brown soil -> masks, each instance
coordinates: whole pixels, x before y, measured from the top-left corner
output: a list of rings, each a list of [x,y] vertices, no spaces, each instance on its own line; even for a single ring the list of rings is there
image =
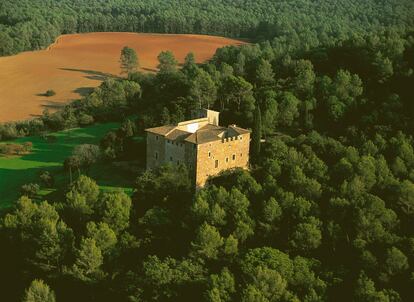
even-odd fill
[[[179,62],[183,62],[185,55],[190,51],[194,52],[197,62],[202,62],[212,57],[216,49],[228,45],[240,45],[244,42],[215,36],[192,35],[139,34],[135,33],[89,33],[87,34],[74,34],[61,36],[45,50],[22,53],[14,56],[6,57],[0,57],[0,122],[12,121],[25,119],[40,115],[45,108],[53,110],[74,99],[78,98],[100,84],[106,75],[120,75],[119,57],[122,47],[127,46],[136,49],[143,71],[155,71],[158,63],[157,56],[163,50],[172,50]],[[50,89],[54,90],[57,95],[50,97],[43,96],[45,92]]]

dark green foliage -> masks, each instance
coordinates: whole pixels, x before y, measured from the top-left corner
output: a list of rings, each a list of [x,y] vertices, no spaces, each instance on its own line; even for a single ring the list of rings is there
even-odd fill
[[[61,271],[72,244],[73,236],[72,230],[61,220],[58,213],[54,207],[45,201],[39,204],[32,202],[28,197],[22,197],[18,202],[17,207],[13,214],[5,215],[2,225],[4,231],[7,232],[16,252],[24,256],[27,262],[25,265],[35,271],[41,271],[53,274]]]
[[[178,63],[174,56],[174,54],[170,51],[163,51],[157,56],[159,63],[158,68],[160,73],[168,72],[172,72],[176,70]]]
[[[26,292],[22,301],[25,302],[55,302],[55,296],[54,292],[50,289],[50,287],[41,280],[33,280]]]
[[[139,67],[139,64],[138,57],[134,49],[133,49],[126,46],[121,50],[120,62],[122,73],[127,75],[130,73],[136,72]]]
[[[84,238],[81,242],[77,253],[75,262],[69,272],[73,277],[86,282],[96,282],[102,278],[104,274],[101,269],[101,265],[103,264],[103,258],[101,250],[96,244],[96,240],[89,238]]]
[[[235,286],[235,282],[234,277],[228,268],[224,267],[219,274],[214,274],[210,275],[209,279],[208,288],[209,288],[206,294],[206,300],[211,302],[222,301],[231,301],[232,297],[236,291]]]
[[[160,301],[180,299],[185,299],[185,293],[176,291],[176,289],[186,290],[190,291],[199,284],[205,280],[203,266],[194,261],[186,259],[179,261],[171,257],[167,257],[164,259],[160,259],[156,256],[148,256],[143,262],[143,287],[148,291],[143,294],[153,301]]]
[[[102,221],[107,224],[117,233],[121,232],[129,226],[129,222],[131,206],[131,198],[122,191],[120,192],[105,193],[102,197],[101,200]]]
[[[256,105],[256,107],[254,117],[254,122],[252,134],[251,153],[252,157],[257,159],[260,155],[261,145],[262,131],[262,127],[261,110],[259,105]]]
[[[308,49],[333,40],[339,41],[353,33],[362,33],[384,27],[402,27],[412,25],[412,7],[410,1],[400,1],[388,0],[379,4],[375,1],[349,2],[339,6],[332,2],[316,1],[304,1],[299,4],[284,0],[270,2],[262,0],[253,2],[243,1],[234,3],[222,0],[184,2],[179,0],[165,2],[160,0],[144,1],[119,0],[109,2],[77,0],[47,1],[34,0],[21,2],[7,0],[2,2],[0,9],[0,55],[7,55],[27,50],[41,49],[51,44],[59,34],[65,34],[79,32],[120,31],[143,32],[215,34],[236,37],[247,37],[259,41],[274,39],[279,48],[295,48]],[[237,64],[236,75],[242,75],[246,71],[248,59],[242,55],[235,57]],[[376,61],[378,66],[387,65],[387,52],[378,54]],[[385,67],[383,75],[389,74],[389,68]]]
[[[43,186],[48,187],[52,187],[54,183],[54,178],[49,171],[42,171],[39,173],[39,177],[43,185]]]
[[[26,184],[21,187],[21,194],[30,198],[32,198],[36,197],[37,194],[40,189],[40,187],[38,184],[34,183],[28,183],[30,184]]]
[[[108,133],[97,146],[82,146],[64,163],[72,175],[71,183],[44,202],[35,202],[24,196],[2,217],[0,227],[0,287],[5,300],[20,299],[33,279],[42,278],[53,288],[59,301],[394,301],[408,301],[413,297],[414,229],[414,158],[412,89],[414,48],[411,1],[389,1],[380,2],[320,1],[289,2],[237,1],[233,3],[193,1],[190,6],[181,1],[145,2],[136,1],[88,2],[90,10],[84,11],[84,1],[59,1],[59,9],[73,9],[61,18],[53,19],[54,11],[37,15],[38,26],[51,28],[63,21],[67,32],[97,30],[129,30],[171,32],[200,32],[253,36],[259,40],[273,38],[262,43],[219,49],[211,61],[198,66],[190,53],[181,69],[170,52],[160,54],[160,71],[156,74],[130,73],[127,79],[108,79],[88,96],[53,114],[46,112],[41,119],[0,126],[1,140],[105,120],[123,121],[119,129]],[[132,165],[135,135],[147,127],[178,122],[191,116],[191,110],[206,107],[221,111],[220,124],[236,124],[252,129],[254,141],[265,138],[252,170],[226,171],[211,180],[205,188],[195,191],[190,172],[182,165],[171,164],[152,171],[138,172],[132,198],[119,191],[102,192],[91,178],[77,175],[99,158],[109,165],[120,160]],[[38,35],[27,31],[27,41],[12,32],[33,20],[14,17],[9,4],[0,4],[0,28],[0,47],[4,52],[39,47],[52,37],[47,30]],[[40,21],[45,18],[55,20],[49,25]],[[42,182],[45,186],[49,177],[42,173]],[[206,8],[202,13],[196,9],[201,5]],[[30,44],[32,34],[36,41]]]

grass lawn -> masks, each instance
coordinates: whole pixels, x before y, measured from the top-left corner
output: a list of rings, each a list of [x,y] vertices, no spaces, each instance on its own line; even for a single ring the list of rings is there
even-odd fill
[[[72,129],[67,130],[50,134],[56,139],[50,140],[40,137],[27,137],[18,139],[14,141],[18,143],[29,142],[33,142],[33,149],[31,153],[21,156],[16,156],[10,157],[0,156],[0,209],[10,206],[20,195],[20,187],[24,184],[32,182],[39,182],[39,172],[43,170],[48,170],[54,175],[57,186],[65,184],[68,180],[68,175],[62,170],[63,161],[69,156],[76,145],[83,144],[97,144],[102,136],[112,129],[116,128],[120,125],[116,123],[107,123],[103,124],[97,124],[89,127]],[[92,168],[90,172],[90,176],[96,179],[99,185],[101,185],[103,190],[108,190],[122,186],[125,182],[121,175],[115,171],[107,171],[112,168],[103,164],[100,168],[99,165]],[[39,195],[45,195],[50,194],[54,190],[46,189],[42,189]],[[110,178],[103,178],[103,175],[110,175]],[[124,188],[128,192],[133,190],[130,188]]]

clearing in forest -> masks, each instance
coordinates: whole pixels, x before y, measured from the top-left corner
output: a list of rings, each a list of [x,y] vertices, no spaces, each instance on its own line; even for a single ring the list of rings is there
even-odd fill
[[[32,152],[19,156],[4,156],[0,155],[0,210],[8,207],[14,203],[20,195],[20,189],[23,184],[32,183],[40,183],[39,173],[42,171],[49,171],[55,176],[55,188],[69,184],[69,174],[63,170],[63,163],[66,158],[70,156],[75,146],[82,144],[98,144],[101,138],[109,131],[119,127],[119,123],[106,123],[104,124],[96,124],[88,127],[71,129],[49,134],[47,138],[39,136],[20,138],[12,142],[22,144],[30,141],[33,145]],[[102,189],[121,188],[127,191],[131,189],[123,186],[128,183],[128,179],[116,168],[108,164],[103,163],[97,164],[88,172],[90,176],[97,180]],[[55,190],[42,189],[39,197],[52,193]],[[0,142],[0,144],[5,144],[8,142]]]
[[[121,50],[125,45],[135,49],[139,57],[140,64],[143,71],[155,71],[158,63],[157,56],[161,51],[170,50],[174,53],[179,62],[183,62],[185,55],[189,52],[194,52],[197,62],[203,62],[213,56],[217,48],[229,45],[239,45],[244,43],[240,41],[216,36],[196,35],[120,33],[89,33],[85,34],[78,34],[62,35],[50,46],[45,50],[26,52],[7,57],[0,57],[0,122],[20,120],[37,116],[46,108],[53,110],[58,108],[69,101],[78,98],[97,86],[108,76],[119,76],[120,72],[119,56]],[[53,90],[56,94],[48,97],[44,94],[49,90]]]

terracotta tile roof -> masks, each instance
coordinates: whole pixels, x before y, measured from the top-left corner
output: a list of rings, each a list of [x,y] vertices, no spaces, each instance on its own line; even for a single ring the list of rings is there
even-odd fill
[[[224,131],[227,129],[224,127],[219,126],[212,124],[208,124],[204,126],[199,129],[199,131],[202,130],[219,130]]]
[[[207,124],[199,129],[194,133],[193,133],[185,139],[185,141],[196,144],[200,144],[208,142],[217,140],[221,140],[221,138],[219,135],[226,131],[226,128],[219,126],[218,126],[211,124]]]
[[[192,134],[189,132],[177,129],[175,129],[169,132],[169,133],[165,135],[166,138],[170,140],[181,141],[185,139],[186,138]]]
[[[232,125],[227,128],[219,126],[212,124],[208,124],[203,126],[193,133],[178,129],[178,126],[174,126],[170,125],[146,129],[146,131],[156,134],[161,135],[170,140],[175,141],[184,141],[189,142],[195,144],[202,144],[227,138],[233,137],[252,132],[249,130],[245,129]]]
[[[227,128],[234,130],[237,134],[241,135],[242,134],[251,133],[251,130],[246,129],[238,127],[235,125],[231,125]]]
[[[165,125],[167,126],[163,126],[151,128],[145,129],[145,131],[161,135],[163,135],[163,136],[167,134],[171,131],[177,127],[173,125]]]

